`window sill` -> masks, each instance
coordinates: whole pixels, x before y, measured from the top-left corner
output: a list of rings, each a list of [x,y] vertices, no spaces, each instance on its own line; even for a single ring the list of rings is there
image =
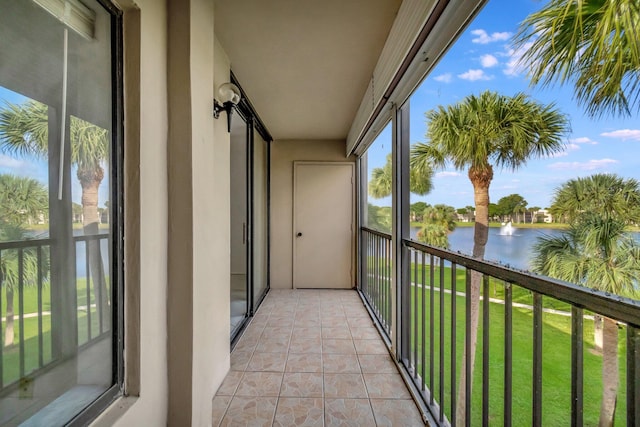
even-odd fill
[[[112,426],[137,402],[139,398],[135,396],[131,396],[127,397],[121,397],[114,401],[108,408],[103,411],[101,415],[92,422],[90,426],[97,427],[103,427]]]

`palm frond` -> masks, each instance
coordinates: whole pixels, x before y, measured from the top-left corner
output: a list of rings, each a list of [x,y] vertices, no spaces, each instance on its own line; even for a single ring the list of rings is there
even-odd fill
[[[604,218],[616,218],[628,224],[640,222],[640,184],[635,179],[624,179],[614,174],[595,174],[590,176],[569,180],[556,190],[550,210],[554,215],[566,215],[569,220],[573,220],[587,212],[594,213]]]
[[[638,296],[638,281],[640,277],[640,245],[624,232],[624,223],[615,219],[604,219],[595,215],[591,215],[579,222],[572,224],[571,228],[558,236],[539,238],[534,247],[533,269],[538,273],[603,291],[625,296]]]
[[[382,167],[373,169],[369,180],[368,187],[369,195],[375,198],[381,198],[386,197],[392,194],[393,180],[393,167],[391,153],[386,156],[386,164]],[[426,162],[418,165],[410,164],[410,191],[416,194],[425,195],[429,193],[433,188],[432,179],[434,173],[430,164]]]
[[[526,50],[521,59],[521,68],[528,69],[532,84],[551,85],[573,83],[576,101],[585,106],[588,115],[599,116],[603,114],[628,115],[640,105],[640,39],[637,32],[637,26],[640,21],[640,4],[635,0],[552,0],[540,10],[528,16],[522,23],[514,39],[516,49]]]
[[[22,157],[29,156],[36,156],[42,158],[46,158],[48,150],[48,107],[41,103],[34,101],[28,101],[22,104],[14,104],[6,101],[0,111],[0,150]]]

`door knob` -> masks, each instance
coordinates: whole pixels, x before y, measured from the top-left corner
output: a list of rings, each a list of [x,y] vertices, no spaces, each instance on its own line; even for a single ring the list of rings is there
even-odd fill
[[[297,237],[301,237],[302,235],[301,231],[300,233],[299,231],[297,234]]]

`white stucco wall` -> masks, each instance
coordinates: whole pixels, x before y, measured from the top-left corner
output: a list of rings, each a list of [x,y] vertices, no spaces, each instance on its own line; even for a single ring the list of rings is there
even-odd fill
[[[140,231],[140,395],[119,400],[95,421],[94,425],[143,426],[163,426],[168,424],[167,411],[169,397],[167,351],[168,340],[167,311],[172,309],[172,301],[167,299],[169,287],[192,292],[193,312],[185,318],[183,332],[192,334],[193,349],[189,371],[178,373],[192,377],[190,406],[183,409],[191,415],[191,425],[206,426],[211,425],[212,399],[230,366],[229,343],[229,135],[226,129],[226,116],[216,121],[212,116],[214,88],[229,80],[229,61],[222,47],[215,39],[213,25],[214,10],[212,2],[207,0],[190,0],[190,53],[191,141],[180,141],[191,146],[191,172],[193,204],[190,208],[192,217],[192,263],[184,268],[192,270],[193,283],[169,283],[167,270],[169,233],[169,206],[167,157],[169,124],[167,53],[168,40],[166,3],[152,0],[121,0],[122,7],[137,7],[140,11],[140,118],[139,141],[127,140],[124,144],[140,144],[140,209],[139,213]]]
[[[191,76],[193,124],[192,157],[193,179],[193,311],[192,426],[202,426],[211,425],[212,407],[212,398],[230,368],[230,349],[229,345],[230,315],[230,138],[224,112],[217,121],[212,117],[213,95],[218,86],[230,80],[229,61],[220,43],[214,42],[212,2],[207,0],[192,1],[192,72]]]
[[[141,11],[141,73],[140,95],[141,101],[140,136],[140,249],[141,253],[140,288],[141,311],[140,315],[141,337],[141,349],[140,396],[138,402],[127,414],[130,421],[120,425],[129,425],[143,419],[149,425],[161,425],[166,423],[166,412],[153,410],[154,406],[167,399],[166,357],[166,298],[167,276],[166,269],[157,267],[167,264],[167,185],[166,162],[167,120],[166,74],[166,50],[162,48],[166,43],[166,11],[163,4],[149,0],[138,1]]]

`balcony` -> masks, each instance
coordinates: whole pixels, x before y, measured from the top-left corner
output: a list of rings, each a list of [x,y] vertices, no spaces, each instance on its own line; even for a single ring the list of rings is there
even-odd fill
[[[466,425],[590,425],[596,422],[602,392],[603,358],[591,341],[595,315],[610,319],[617,324],[618,363],[608,367],[608,373],[619,378],[616,415],[630,426],[640,421],[640,302],[516,270],[403,238],[400,252],[403,266],[397,282],[400,290],[393,286],[393,240],[391,235],[361,228],[361,293],[385,332],[397,343],[397,356],[402,372],[409,376],[427,418],[432,425],[458,425],[464,419]],[[480,300],[478,313],[472,313],[472,299]],[[471,286],[474,279],[480,283],[478,289]],[[392,316],[396,304],[398,314]],[[461,395],[465,399],[458,404]]]
[[[577,286],[533,275],[403,239],[403,250],[410,273],[400,279],[403,292],[397,301],[392,279],[392,236],[365,228],[361,229],[361,284],[358,292],[335,290],[271,290],[231,354],[231,370],[214,397],[214,425],[257,423],[261,425],[324,425],[391,425],[422,425],[423,419],[431,425],[458,425],[456,410],[461,374],[466,394],[462,409],[466,424],[545,425],[556,423],[589,424],[584,411],[599,391],[593,380],[601,374],[584,369],[598,359],[588,347],[595,313],[617,321],[621,356],[618,414],[629,425],[637,425],[640,342],[640,303]],[[474,369],[471,359],[471,298],[480,298],[478,337]],[[562,421],[545,411],[555,400],[565,404]],[[480,295],[474,296],[471,285],[473,275],[481,275]],[[550,389],[549,378],[560,374],[563,387]],[[393,307],[399,300],[402,308],[396,315]],[[389,343],[399,343],[397,353]],[[569,331],[561,329],[564,323],[571,326]],[[523,387],[523,377],[530,378]]]
[[[486,0],[371,0],[317,2],[96,0],[3,1],[2,54],[0,86],[47,105],[48,158],[41,170],[49,188],[50,218],[60,232],[45,241],[0,244],[0,255],[50,254],[52,272],[48,288],[42,275],[30,284],[33,304],[23,303],[26,283],[16,285],[16,345],[0,348],[0,424],[57,424],[47,417],[70,400],[75,405],[58,424],[179,426],[249,424],[282,425],[499,425],[592,425],[594,400],[600,400],[601,356],[592,353],[590,338],[595,313],[616,321],[619,347],[617,423],[639,425],[640,413],[640,306],[636,302],[525,273],[409,241],[409,147],[419,136],[411,135],[409,98],[480,11]],[[79,280],[78,265],[89,271],[90,257],[75,249],[90,243],[70,233],[77,170],[72,169],[71,120],[76,114],[109,129],[111,160],[101,164],[108,170],[110,233],[110,304],[100,304],[106,293]],[[367,229],[366,150],[387,126],[392,160],[390,235]],[[344,202],[322,177],[306,189],[296,179],[296,164],[346,164],[354,173],[336,186],[353,190]],[[335,262],[322,260],[312,279],[346,290],[299,290],[298,271],[311,271],[303,261],[318,258],[319,248],[342,259],[349,278],[341,284],[327,276],[338,269]],[[99,11],[94,40],[50,12],[51,5],[77,8],[83,5]],[[231,81],[242,87],[242,102],[216,120],[211,113],[221,87]],[[326,229],[337,230],[327,218],[346,206],[351,223],[342,220],[348,242],[335,251]],[[331,203],[294,215],[296,201],[305,207],[322,192]],[[323,242],[299,228],[301,218],[323,226]],[[39,386],[47,382],[63,386],[54,393]],[[2,159],[27,171],[29,162]],[[552,402],[560,410],[559,418],[550,418]],[[97,383],[95,394],[82,393]],[[102,370],[84,361],[100,361]],[[306,254],[296,252],[308,241]],[[470,301],[480,302],[475,313]]]
[[[384,342],[357,292],[346,290],[272,290],[267,297],[231,354],[231,370],[219,389],[214,400],[213,425],[312,425],[413,426],[422,424],[422,418]]]

